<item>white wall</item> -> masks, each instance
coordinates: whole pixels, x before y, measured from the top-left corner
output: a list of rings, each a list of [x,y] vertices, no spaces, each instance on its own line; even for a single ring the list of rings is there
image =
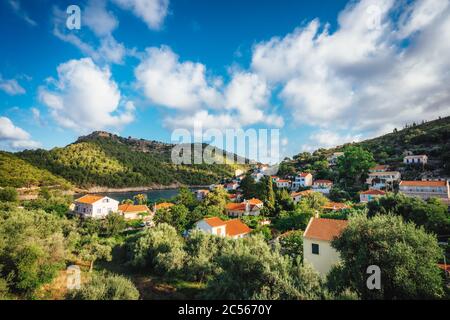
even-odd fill
[[[327,241],[303,238],[304,263],[309,263],[321,276],[325,277],[331,269],[333,265],[339,262],[340,258],[339,253],[333,248],[331,246],[330,242]],[[312,244],[319,244],[319,255],[312,254]]]

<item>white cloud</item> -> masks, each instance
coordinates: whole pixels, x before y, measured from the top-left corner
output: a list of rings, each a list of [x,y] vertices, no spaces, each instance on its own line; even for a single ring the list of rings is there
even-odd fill
[[[111,12],[107,10],[105,0],[98,0],[94,1],[90,0],[87,5],[83,12],[82,18],[83,24],[87,25],[97,36],[107,36],[111,34],[113,30],[117,27],[119,23],[115,16]]]
[[[39,96],[41,101],[48,107],[53,118],[63,127],[72,129],[78,132],[83,132],[126,125],[134,120],[134,107],[127,102],[123,111],[120,107],[121,95],[116,83],[111,79],[111,75],[108,68],[102,69],[95,65],[90,58],[85,58],[78,60],[71,60],[58,66],[58,78],[54,90],[41,87]]]
[[[35,26],[37,26],[37,23],[33,19],[29,17],[28,13],[24,10],[23,10],[19,1],[17,0],[9,0],[9,3],[15,14],[21,18],[30,25],[34,27]]]
[[[350,128],[354,131],[378,133],[409,122],[435,118],[441,115],[448,115],[450,111],[450,72],[450,8],[448,0],[423,0],[414,2],[407,7],[397,5],[393,0],[364,0],[357,2],[351,2],[339,16],[337,29],[332,34],[327,25],[314,20],[282,38],[274,38],[254,46],[252,60],[252,70],[270,83],[281,86],[279,97],[285,105],[291,109],[294,120],[300,124],[307,124],[330,129]]]
[[[305,151],[311,152],[320,148],[329,148],[344,144],[344,143],[348,143],[361,141],[362,136],[357,134],[356,135],[348,134],[340,134],[340,133],[327,130],[320,130],[312,133],[309,137],[305,143],[300,146],[300,150]]]
[[[5,145],[9,148],[14,150],[25,149],[33,149],[39,147],[41,143],[35,142],[37,141],[32,140],[28,132],[19,127],[15,126],[9,118],[5,117],[0,117],[0,145]]]
[[[159,29],[162,25],[165,18],[168,13],[169,0],[112,0],[116,3],[121,7],[128,10],[132,10],[133,14],[142,19],[147,25],[151,29]]]
[[[26,90],[20,85],[16,79],[3,79],[2,75],[0,73],[0,90],[4,91],[10,95],[16,95],[25,94]]]

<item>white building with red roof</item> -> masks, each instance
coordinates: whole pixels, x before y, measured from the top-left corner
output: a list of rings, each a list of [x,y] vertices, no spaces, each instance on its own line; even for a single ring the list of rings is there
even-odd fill
[[[253,198],[254,199],[246,200],[242,201],[244,202],[238,203],[228,203],[225,208],[227,213],[230,217],[239,217],[251,215],[252,216],[256,216],[260,215],[260,210],[263,208],[264,204],[261,200]]]
[[[399,185],[399,191],[404,194],[408,196],[414,197],[418,197],[422,199],[428,199],[432,197],[440,198],[446,200],[450,199],[449,182],[447,181],[401,181]]]
[[[320,180],[315,180],[312,187],[315,192],[319,192],[323,194],[329,194],[333,186],[333,182],[329,180],[319,179]]]
[[[406,157],[405,155],[403,162],[406,164],[427,164],[428,160],[428,156],[426,155],[407,155]]]
[[[292,188],[293,190],[297,190],[301,187],[308,187],[312,186],[312,183],[313,177],[311,173],[305,173],[303,172],[297,175],[292,183]]]
[[[360,202],[363,203],[367,203],[375,199],[386,195],[386,192],[385,192],[381,190],[380,190],[373,189],[361,192],[360,193]]]
[[[252,229],[250,228],[239,219],[235,219],[224,221],[217,217],[213,217],[209,218],[206,218],[199,221],[195,224],[195,229],[214,235],[225,237],[229,237],[235,239],[242,238],[247,236],[251,233]]]
[[[318,218],[311,218],[303,235],[304,264],[309,264],[324,277],[326,276],[333,266],[339,262],[340,258],[339,254],[331,245],[331,241],[340,235],[349,223],[345,220],[341,220]]]
[[[113,199],[106,196],[98,195],[92,195],[88,194],[79,198],[74,201],[75,206],[74,211],[83,217],[98,218],[105,218],[109,214],[114,212],[118,212],[118,208],[119,202]]]

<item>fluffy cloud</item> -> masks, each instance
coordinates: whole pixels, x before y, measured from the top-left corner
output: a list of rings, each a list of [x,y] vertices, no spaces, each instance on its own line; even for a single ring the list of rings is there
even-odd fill
[[[300,146],[300,150],[310,152],[318,149],[319,148],[329,148],[344,144],[345,143],[353,142],[357,142],[361,140],[362,136],[353,134],[341,134],[336,132],[325,130],[320,130],[311,134],[305,144]]]
[[[0,90],[4,91],[10,95],[14,95],[25,94],[26,92],[24,88],[20,85],[16,79],[4,79],[0,73]]]
[[[82,18],[83,24],[87,25],[97,36],[106,36],[111,34],[114,29],[118,26],[118,21],[115,16],[111,12],[106,9],[106,4],[105,0],[100,0],[94,1],[90,0],[87,5],[83,12]]]
[[[26,22],[31,26],[37,26],[37,23],[33,19],[29,17],[28,13],[22,9],[20,2],[17,0],[9,0],[9,3],[15,14],[25,21]]]
[[[71,60],[58,66],[57,70],[58,74],[58,79],[54,80],[55,84],[54,91],[47,88],[41,88],[39,96],[41,101],[48,107],[53,118],[63,127],[72,129],[78,132],[83,132],[126,125],[134,120],[134,106],[130,103],[126,103],[124,108],[120,108],[121,96],[116,83],[111,79],[111,75],[108,68],[102,69],[95,65],[90,58],[86,58],[78,60]]]
[[[15,126],[9,118],[5,117],[0,117],[0,145],[5,145],[11,149],[15,150],[24,149],[33,149],[39,147],[40,145],[39,143],[31,139],[29,133],[19,127]]]
[[[283,119],[275,114],[266,113],[270,106],[269,100],[271,96],[271,91],[265,80],[255,74],[247,72],[234,70],[231,75],[231,79],[228,84],[224,84],[221,78],[210,78],[206,76],[207,72],[206,67],[202,64],[189,61],[181,62],[176,54],[168,47],[164,46],[160,48],[150,48],[146,50],[146,56],[135,70],[137,83],[151,103],[171,109],[177,110],[177,115],[165,117],[165,125],[170,128],[193,128],[195,124],[206,128],[239,128],[258,123],[262,123],[279,127],[283,125]]]
[[[280,98],[287,107],[291,108],[293,117],[299,123],[310,124],[326,128],[349,128],[363,132],[382,133],[408,122],[434,118],[450,113],[449,73],[450,59],[450,10],[449,0],[424,0],[413,2],[406,7],[397,5],[393,0],[363,0],[358,2],[351,2],[339,16],[337,30],[331,33],[327,24],[323,25],[317,19],[281,38],[273,38],[254,47],[252,59],[252,70],[271,83],[281,86]]]
[[[128,10],[132,10],[133,14],[142,19],[147,25],[151,29],[159,29],[163,23],[165,18],[168,13],[169,0],[112,0],[116,3],[121,7]]]

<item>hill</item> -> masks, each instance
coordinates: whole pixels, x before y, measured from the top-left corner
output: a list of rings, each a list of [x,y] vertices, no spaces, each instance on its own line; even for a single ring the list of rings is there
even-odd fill
[[[66,180],[53,174],[47,170],[38,168],[10,153],[0,151],[0,187],[4,187],[9,186],[18,188],[19,187],[46,186],[59,186],[65,188],[70,188],[70,183]]]
[[[386,134],[379,137],[355,143],[349,143],[329,149],[319,149],[311,154],[301,153],[294,156],[292,160],[285,161],[282,166],[284,171],[289,172],[294,168],[297,169],[313,165],[313,163],[322,161],[335,152],[342,151],[349,145],[357,145],[373,153],[375,160],[380,164],[387,164],[394,168],[402,171],[403,178],[408,179],[417,179],[423,176],[434,177],[450,177],[450,117],[446,117],[435,120],[419,124],[413,123],[400,130],[394,129],[392,133]],[[425,154],[429,156],[429,164],[423,168],[407,168],[402,163],[404,155],[409,153],[416,154]]]
[[[175,184],[200,185],[216,183],[222,179],[232,177],[235,169],[244,165],[222,165],[212,164],[176,165],[171,162],[171,152],[174,145],[155,141],[122,137],[105,132],[95,132],[89,135],[81,137],[74,143],[62,148],[55,148],[51,150],[28,150],[15,154],[20,158],[38,168],[47,170],[55,175],[62,177],[79,187],[88,188],[97,186],[115,188],[165,186]]]

